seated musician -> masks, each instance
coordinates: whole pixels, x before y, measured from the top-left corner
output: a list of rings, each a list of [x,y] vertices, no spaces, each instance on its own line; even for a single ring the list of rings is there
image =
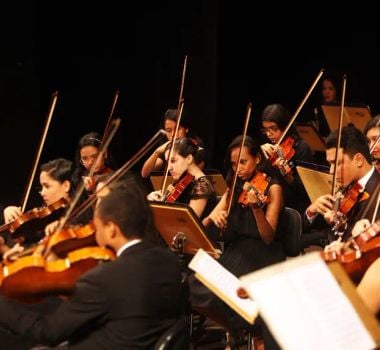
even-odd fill
[[[162,195],[161,191],[154,191],[148,195],[148,200],[163,200],[169,202],[174,202],[188,204],[194,211],[196,215],[202,219],[209,213],[216,203],[216,195],[214,187],[203,171],[199,166],[204,160],[204,151],[193,139],[185,137],[177,140],[174,145],[172,154],[169,161],[168,170],[172,176],[174,181],[173,186],[169,186],[166,196]],[[166,158],[169,152],[168,148],[166,152]]]
[[[363,132],[367,139],[368,145],[370,149],[373,162],[378,172],[380,172],[380,139],[379,141],[380,133],[380,115],[377,115],[369,121],[363,131]]]
[[[165,169],[166,163],[166,159],[165,152],[172,139],[176,129],[177,121],[177,109],[171,108],[165,112],[162,122],[162,127],[165,131],[166,136],[164,140],[145,161],[141,170],[141,178],[148,178],[153,171],[157,171]],[[191,127],[187,121],[187,117],[183,115],[186,113],[182,112],[180,123],[176,137],[179,139],[187,137],[192,138],[198,144],[203,147],[203,142],[198,136],[192,135],[191,131]],[[198,165],[203,168],[205,164],[205,159]]]
[[[135,183],[130,182],[127,186],[121,186],[111,192],[99,202],[94,215],[94,221],[96,229],[96,240],[101,247],[110,247],[117,255],[117,259],[108,263],[100,264],[80,277],[73,296],[59,305],[54,311],[44,315],[23,304],[0,297],[0,326],[6,330],[29,339],[35,343],[53,346],[67,340],[67,348],[88,349],[151,349],[160,335],[173,324],[181,311],[181,270],[174,254],[167,249],[156,246],[146,240],[147,228],[153,219],[152,214],[140,187]]]
[[[59,158],[40,165],[40,177],[39,177],[41,188],[40,194],[44,202],[44,205],[49,206],[63,199],[67,202],[70,202],[73,191],[71,179],[73,172],[72,162],[63,158]],[[1,248],[3,254],[9,255],[23,250],[23,246],[13,240],[11,234]],[[23,214],[18,206],[9,206],[4,209],[4,215],[5,223],[11,223],[24,215]],[[40,231],[38,228],[37,232],[28,232],[28,237],[25,237],[25,243],[35,243],[45,236],[42,231],[43,227],[42,226]],[[11,245],[13,250],[8,251]],[[33,237],[29,236],[33,233]]]
[[[261,147],[265,155],[271,159],[276,160],[272,164],[278,178],[282,180],[282,184],[284,191],[284,205],[293,208],[303,213],[309,203],[309,198],[302,182],[295,168],[297,161],[310,164],[314,164],[315,160],[311,150],[307,143],[299,136],[294,126],[292,126],[281,144],[276,147],[276,143],[279,141],[288,125],[291,117],[287,109],[282,104],[272,104],[265,107],[262,113],[262,132],[270,143],[264,143]],[[289,144],[286,140],[292,141]],[[294,153],[291,157],[290,152]],[[277,152],[280,148],[281,152]]]
[[[349,237],[354,223],[361,218],[371,218],[375,209],[375,200],[368,201],[371,195],[377,192],[380,176],[376,171],[372,164],[368,146],[364,135],[356,128],[351,123],[342,129],[340,147],[338,151],[338,157],[336,173],[336,177],[337,183],[341,185],[342,190],[338,192],[335,197],[331,194],[327,194],[320,197],[307,208],[305,216],[307,220],[305,220],[306,224],[319,229],[316,233],[316,237],[331,242],[337,240],[340,236],[342,241],[346,241]],[[333,174],[336,157],[336,149],[338,142],[338,131],[334,130],[326,139],[326,158],[330,165],[330,173]],[[339,197],[343,197],[339,201]],[[333,231],[330,227],[334,227]]]
[[[82,136],[78,143],[75,158],[75,170],[73,176],[73,180],[75,187],[82,181],[84,182],[86,190],[89,191],[89,195],[95,189],[97,176],[107,173],[114,167],[112,158],[109,152],[99,154],[102,144],[101,136],[96,132],[92,132]],[[94,165],[94,173],[92,177],[88,176],[89,171]]]

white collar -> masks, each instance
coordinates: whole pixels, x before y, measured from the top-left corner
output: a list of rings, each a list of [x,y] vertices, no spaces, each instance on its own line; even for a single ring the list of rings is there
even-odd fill
[[[139,239],[134,239],[132,240],[127,242],[123,245],[119,249],[117,252],[117,257],[119,257],[124,251],[125,250],[130,247],[136,244],[141,242],[143,240]]]

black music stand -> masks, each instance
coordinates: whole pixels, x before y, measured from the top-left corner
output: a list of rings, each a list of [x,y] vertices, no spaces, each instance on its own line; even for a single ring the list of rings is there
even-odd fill
[[[221,253],[207,237],[204,226],[192,209],[192,208],[185,204],[175,203],[149,202],[150,206],[154,215],[155,225],[158,230],[170,249],[179,255],[177,256],[183,261],[186,255],[194,255],[200,247],[213,257],[217,259]]]

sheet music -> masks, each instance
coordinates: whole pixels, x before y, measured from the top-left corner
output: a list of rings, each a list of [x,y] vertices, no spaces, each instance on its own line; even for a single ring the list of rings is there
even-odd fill
[[[199,249],[189,264],[189,268],[196,272],[195,277],[203,283],[248,322],[252,324],[257,316],[257,307],[255,302],[250,299],[243,299],[237,296],[237,289],[242,286],[241,281],[234,275],[227,270],[208,254],[203,249]]]
[[[357,350],[374,349],[376,345],[350,301],[342,290],[320,255],[316,252],[295,258],[266,268],[241,277],[242,284],[251,297],[255,298],[260,314],[264,319],[282,348],[291,350],[298,349],[318,350],[323,349],[339,350],[348,349]]]

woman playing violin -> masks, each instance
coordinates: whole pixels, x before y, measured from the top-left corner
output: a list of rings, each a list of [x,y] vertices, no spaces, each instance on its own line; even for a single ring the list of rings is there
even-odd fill
[[[311,225],[321,225],[321,218],[330,225],[330,230],[323,233],[328,235],[329,242],[336,240],[341,234],[341,240],[345,241],[349,238],[352,227],[360,218],[371,218],[375,209],[375,201],[368,205],[370,196],[377,193],[380,180],[380,175],[371,163],[371,159],[368,146],[365,138],[361,131],[350,124],[342,129],[340,147],[338,151],[338,161],[336,162],[336,149],[338,141],[338,130],[334,130],[326,139],[326,158],[330,166],[330,173],[333,175],[335,163],[337,164],[336,177],[337,183],[341,185],[342,190],[335,196],[328,194],[322,196],[309,206],[306,212],[306,217]],[[344,216],[346,217],[344,228],[339,230],[331,231],[331,227],[335,225],[337,218]],[[349,204],[343,208],[339,203]],[[356,194],[351,198],[350,194]],[[353,189],[359,188],[358,192]],[[338,201],[339,197],[343,197]]]
[[[160,145],[156,149],[145,161],[141,170],[141,176],[145,178],[149,177],[152,171],[157,171],[161,170],[165,167],[166,163],[166,159],[165,152],[171,141],[176,128],[177,113],[177,109],[168,109],[165,113],[163,119],[162,126],[165,131],[166,135],[166,140]],[[177,136],[178,139],[189,137],[193,138],[200,147],[204,147],[203,142],[200,138],[195,136],[191,135],[190,131],[190,127],[184,116],[182,114],[179,126]],[[204,159],[198,165],[202,168],[204,167],[205,159]]]
[[[102,142],[100,135],[94,131],[83,136],[80,140],[78,144],[75,158],[76,168],[73,177],[74,183],[76,187],[81,181],[84,181],[86,190],[92,192],[95,188],[97,175],[105,174],[113,168],[112,160],[108,152],[102,154],[98,157]],[[86,176],[95,162],[97,162],[95,166],[93,177]]]
[[[259,141],[247,135],[244,144],[241,149],[242,136],[238,136],[229,145],[226,153],[225,162],[228,166],[226,180],[229,187],[209,216],[204,219],[203,223],[206,227],[214,225],[222,230],[220,239],[225,242],[224,250],[218,261],[227,269],[237,277],[271,264],[285,259],[284,249],[277,229],[279,218],[283,205],[282,189],[277,179],[271,178],[261,189],[245,185],[251,182],[262,169],[258,166],[262,158]],[[248,324],[236,314],[209,290],[196,280],[190,277],[191,302],[194,308],[220,324],[233,333],[239,332],[241,328],[249,328]],[[237,181],[233,195],[230,213],[227,212],[232,182],[235,172],[237,172]],[[241,195],[245,191],[247,191],[245,203],[240,203]],[[240,147],[241,151],[240,163],[238,163]],[[262,201],[263,195],[267,200]]]
[[[66,200],[68,202],[70,199],[72,189],[71,182],[71,178],[73,171],[72,162],[62,158],[58,158],[41,165],[40,170],[40,175],[39,179],[41,187],[40,194],[46,206],[52,205],[62,199]],[[4,217],[6,223],[10,223],[23,215],[19,207],[15,206],[9,206],[4,209]],[[43,235],[42,232],[28,232],[26,239],[26,242],[32,243],[41,239]]]
[[[204,160],[204,150],[191,138],[185,137],[175,141],[172,154],[169,161],[168,170],[172,176],[174,181],[173,185],[169,186],[168,191],[164,199],[159,191],[152,192],[148,197],[149,200],[162,200],[187,204],[192,208],[197,216],[201,218],[206,217],[216,202],[216,194],[213,186],[199,166]],[[166,156],[170,153],[167,149]]]
[[[40,175],[39,179],[41,187],[40,194],[46,207],[52,205],[63,199],[65,202],[69,203],[74,190],[72,183],[73,166],[71,161],[61,158],[59,158],[40,165]],[[14,206],[9,206],[4,211],[5,220],[8,223],[23,215],[18,207]],[[27,232],[25,239],[25,243],[33,243],[39,241],[45,234],[39,230],[36,232]],[[79,219],[86,221],[93,213],[88,212]],[[18,245],[12,249],[17,251],[23,249]],[[7,251],[7,247],[2,247]]]
[[[296,209],[302,214],[309,203],[309,198],[301,180],[295,168],[297,161],[311,163],[316,163],[310,148],[303,139],[300,138],[293,126],[287,136],[281,144],[277,146],[276,144],[281,137],[290,120],[290,115],[288,111],[283,105],[277,104],[271,104],[264,108],[262,115],[262,132],[271,143],[266,143],[261,146],[263,151],[268,157],[272,164],[283,180],[282,183],[284,190],[284,198],[286,206]]]

